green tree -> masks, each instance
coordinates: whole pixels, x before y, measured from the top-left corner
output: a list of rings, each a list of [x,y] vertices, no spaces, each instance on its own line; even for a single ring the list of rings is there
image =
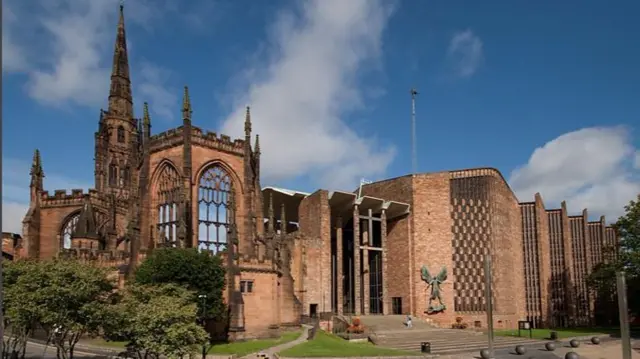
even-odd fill
[[[54,260],[41,262],[15,262],[7,266],[8,280],[5,287],[5,297],[6,313],[9,321],[18,324],[17,328],[27,335],[37,326],[45,330],[57,350],[58,359],[73,358],[74,347],[83,335],[97,335],[106,319],[105,315],[112,299],[115,284],[108,277],[106,269],[72,260]]]
[[[171,358],[176,358],[195,353],[208,338],[207,333],[196,322],[198,308],[192,301],[194,293],[174,284],[165,285],[134,285],[128,286],[121,302],[117,305],[111,308],[112,325],[105,329],[108,335],[123,339],[128,342],[127,348],[130,353],[141,359],[158,358],[162,355]]]
[[[198,305],[199,313],[206,313],[207,318],[221,319],[225,317],[225,307],[223,299],[223,291],[225,287],[225,271],[220,258],[205,252],[200,252],[196,249],[169,248],[155,249],[141,264],[137,269],[135,275],[135,283],[145,285],[154,285],[172,283],[183,287],[193,293],[192,301]],[[202,295],[206,296],[206,300],[200,300]],[[202,307],[204,301],[204,312]]]
[[[611,302],[615,300],[616,286],[615,272],[622,270],[626,272],[627,290],[627,298],[637,298],[640,293],[640,193],[636,200],[632,200],[625,208],[625,214],[619,218],[613,226],[620,241],[620,246],[617,252],[617,260],[611,263],[604,263],[596,266],[588,279],[588,283],[592,290],[601,298],[610,298]],[[640,301],[634,300],[628,300],[629,308],[632,315],[640,315]],[[614,248],[609,248],[608,251],[617,250]]]
[[[2,358],[8,358],[16,354],[20,357],[24,357],[28,337],[32,334],[37,320],[37,308],[31,303],[26,303],[20,295],[21,291],[16,288],[16,283],[19,277],[24,273],[32,269],[30,267],[34,266],[36,262],[30,261],[3,261],[3,279],[4,291],[3,303],[5,335],[3,342]]]

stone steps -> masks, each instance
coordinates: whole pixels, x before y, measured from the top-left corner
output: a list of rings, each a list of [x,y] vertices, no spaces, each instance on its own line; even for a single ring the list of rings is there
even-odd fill
[[[377,345],[390,348],[411,351],[420,351],[420,346],[421,342],[427,342],[431,343],[431,353],[436,354],[447,354],[459,352],[478,351],[487,347],[487,336],[480,333],[458,333],[455,335],[449,332],[440,333],[439,329],[428,332],[416,333],[407,333],[403,336],[399,335],[388,336],[383,334],[377,336]],[[494,337],[494,348],[501,348],[514,347],[519,344],[526,345],[538,344],[542,345],[543,342],[526,338],[508,337]]]

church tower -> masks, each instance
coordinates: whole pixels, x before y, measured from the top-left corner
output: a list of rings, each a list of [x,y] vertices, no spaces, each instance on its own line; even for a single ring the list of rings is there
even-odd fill
[[[110,89],[108,101],[108,109],[100,111],[99,129],[95,134],[95,186],[98,191],[109,194],[113,194],[120,198],[126,199],[137,190],[137,169],[140,155],[139,147],[140,137],[138,122],[133,116],[133,104],[124,19],[124,6],[120,5],[119,15],[113,60]]]

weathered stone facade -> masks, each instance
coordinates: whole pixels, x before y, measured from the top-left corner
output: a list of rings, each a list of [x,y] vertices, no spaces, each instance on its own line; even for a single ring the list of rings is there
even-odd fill
[[[603,221],[588,223],[586,209],[581,217],[568,217],[564,203],[559,210],[546,210],[539,193],[531,203],[519,203],[499,171],[488,168],[410,175],[363,185],[357,193],[319,190],[311,194],[269,187],[260,187],[260,148],[258,135],[252,147],[251,113],[247,107],[244,138],[235,140],[193,126],[189,93],[185,87],[182,109],[182,126],[152,136],[150,112],[145,102],[142,118],[134,118],[123,12],[121,7],[114,57],[108,110],[100,110],[99,128],[95,135],[95,189],[47,192],[43,189],[44,173],[38,150],[34,154],[31,176],[31,203],[23,224],[23,235],[18,256],[45,259],[60,256],[73,256],[118,268],[124,277],[153,249],[164,246],[198,248],[224,257],[228,273],[225,297],[231,311],[230,335],[233,340],[268,335],[283,326],[298,324],[302,315],[345,314],[414,314],[442,326],[450,326],[458,316],[472,326],[486,327],[483,256],[492,256],[492,284],[496,328],[514,328],[519,320],[529,319],[540,325],[551,323],[558,325],[589,323],[594,301],[586,294],[585,278],[597,263],[611,259],[612,254],[603,248],[616,246],[616,235]],[[444,311],[427,314],[428,289],[419,272],[424,265],[434,275],[445,267],[449,276],[441,285]]]

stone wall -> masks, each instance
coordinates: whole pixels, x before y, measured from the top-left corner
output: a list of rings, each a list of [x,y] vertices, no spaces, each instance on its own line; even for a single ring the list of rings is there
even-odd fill
[[[304,315],[309,315],[311,305],[317,305],[317,313],[328,312],[332,311],[331,298],[332,289],[331,248],[331,229],[330,225],[331,215],[328,200],[328,192],[324,190],[319,190],[302,200],[299,209],[299,223],[306,259],[305,263],[306,271],[303,278],[305,294],[302,301],[302,311]]]

